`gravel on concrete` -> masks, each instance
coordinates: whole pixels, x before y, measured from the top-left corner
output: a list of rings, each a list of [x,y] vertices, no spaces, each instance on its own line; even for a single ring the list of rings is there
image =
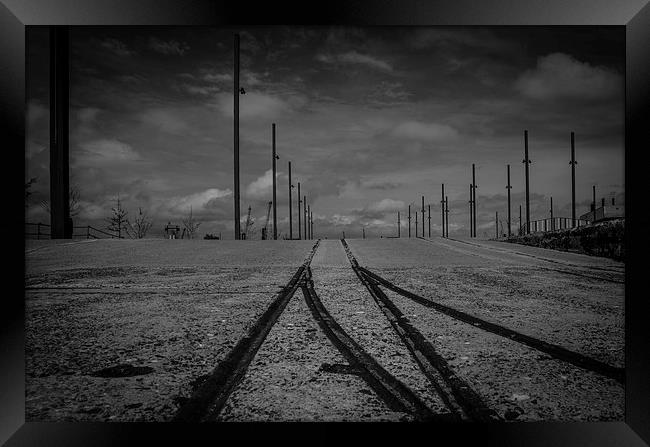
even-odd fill
[[[450,239],[446,242],[453,243],[457,241],[473,244],[474,247],[478,246],[483,249],[500,251],[504,253],[509,253],[522,262],[525,257],[532,258],[545,259],[555,263],[560,263],[593,268],[602,269],[619,270],[624,271],[625,263],[604,257],[592,256],[584,254],[548,249],[520,244],[509,243],[504,241],[460,238],[455,237],[454,239]]]
[[[229,421],[388,421],[409,420],[409,415],[391,410],[383,403],[359,376],[345,372],[346,360],[331,343],[312,316],[303,296],[302,291],[298,290],[276,323],[250,365],[244,378],[232,393],[220,415],[220,420]],[[342,372],[332,371],[337,365]]]
[[[245,334],[303,262],[314,241],[105,240],[73,241],[26,241],[25,307],[26,311],[26,419],[30,421],[168,421]],[[480,247],[450,240],[402,239],[347,240],[360,265],[405,289],[429,299],[619,367],[624,365],[624,285],[616,282],[624,273],[624,265],[609,260],[530,247],[500,247],[498,242],[480,241]],[[603,421],[623,419],[624,387],[615,381],[555,359],[536,350],[453,319],[383,288],[385,293],[470,386],[507,421]],[[355,372],[322,331],[298,290],[268,335],[219,416],[222,421],[410,421],[408,414],[391,410]],[[326,308],[348,334],[394,376],[411,388],[434,412],[448,412],[363,284],[356,278],[339,240],[323,241],[311,262],[315,290]]]
[[[449,414],[450,410],[445,405],[431,383],[423,374],[412,356],[370,294],[353,271],[340,241],[321,241],[321,245],[312,263],[312,271],[315,288],[321,299],[332,315],[351,337],[356,341],[390,373],[412,389],[419,398],[436,414]]]
[[[472,257],[436,243],[413,239],[400,244],[393,240],[380,244],[371,240],[352,240],[348,242],[360,265],[405,289],[424,297],[475,316],[583,354],[618,367],[624,366],[624,285],[585,277],[558,274],[529,265],[500,264],[477,256]]]
[[[387,295],[405,315],[425,336],[456,372],[461,377],[481,396],[489,407],[497,411],[505,421],[572,421],[576,422],[597,421],[619,421],[624,419],[624,387],[614,380],[555,359],[536,350],[464,323],[424,307],[389,290],[384,289]]]
[[[28,421],[168,421],[183,402],[246,332],[299,267],[313,245],[312,241],[293,241],[287,244],[251,244],[251,250],[241,250],[241,246],[223,241],[147,241],[104,240],[91,243],[50,243],[56,241],[35,241],[26,248],[26,417]],[[125,371],[135,368],[152,368],[153,372],[127,377],[97,377],[102,369],[119,366]]]

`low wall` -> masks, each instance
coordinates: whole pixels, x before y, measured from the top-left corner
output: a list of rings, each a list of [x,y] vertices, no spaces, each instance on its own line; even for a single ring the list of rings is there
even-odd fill
[[[504,240],[508,242],[564,251],[568,251],[610,258],[621,261],[625,261],[625,250],[624,233],[625,229],[624,218],[576,228],[543,233],[538,233],[520,236],[512,236]]]

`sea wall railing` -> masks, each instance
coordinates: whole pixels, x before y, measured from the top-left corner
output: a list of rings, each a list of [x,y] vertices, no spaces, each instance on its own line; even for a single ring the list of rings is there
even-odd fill
[[[562,217],[555,217],[553,218],[549,218],[538,220],[530,221],[530,233],[548,232],[572,228],[572,218]],[[575,227],[581,227],[590,224],[589,220],[579,219],[575,219],[576,224]],[[518,234],[521,235],[526,234],[526,223],[523,223],[518,230]]]
[[[117,234],[102,230],[89,225],[85,226],[74,226],[72,238],[75,239],[91,239],[114,238],[118,238]],[[29,223],[25,222],[25,238],[32,239],[48,239],[51,237],[50,226],[49,224],[39,223]]]

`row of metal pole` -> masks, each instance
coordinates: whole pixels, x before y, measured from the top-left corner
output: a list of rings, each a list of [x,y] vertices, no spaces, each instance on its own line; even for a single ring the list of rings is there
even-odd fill
[[[234,206],[235,240],[241,240],[240,206],[239,149],[239,95],[244,93],[239,84],[240,58],[240,35],[235,33],[234,40],[234,152]],[[313,239],[313,214],[311,210],[311,206],[307,204],[306,195],[301,196],[301,185],[298,181],[298,239]],[[276,151],[276,124],[272,122],[272,196],[273,218],[273,239],[277,241],[278,235],[277,228],[277,193],[276,162],[279,158]],[[289,239],[293,239],[292,187],[294,188],[292,182],[291,161],[288,162],[289,180]],[[301,214],[301,203],[303,210]]]
[[[522,231],[522,208],[520,204],[520,232],[530,233],[530,208],[529,167],[532,162],[529,158],[528,147],[528,131],[524,129],[524,158],[522,162],[525,166],[525,209],[526,213],[525,226]],[[469,185],[469,209],[470,237],[477,237],[477,205],[476,192],[477,188],[475,164],[472,164],[472,181]],[[571,217],[572,227],[576,226],[575,178],[575,166],[577,162],[575,158],[575,134],[571,131],[571,159],[569,163],[571,167],[571,203],[572,213]],[[441,219],[442,237],[449,237],[449,232],[448,218],[449,210],[448,198],[445,194],[445,185],[442,183],[441,194]],[[510,165],[507,164],[507,235],[512,236],[511,220],[511,192]],[[411,205],[408,205],[408,237],[411,237]],[[424,236],[424,196],[422,196],[422,236]],[[593,186],[593,192],[592,211],[595,212],[596,202],[595,186]],[[400,214],[398,211],[398,237],[401,236],[401,229]],[[553,221],[553,201],[551,196],[551,205],[550,214]],[[499,237],[498,220],[498,212],[496,213],[497,237]],[[429,238],[431,233],[430,225],[430,204],[429,207]],[[417,231],[417,212],[416,215],[416,237],[418,237]]]
[[[53,26],[50,30],[50,103],[54,106],[50,107],[50,168],[51,216],[52,238],[72,237],[72,221],[70,217],[68,197],[69,170],[69,126],[68,119],[69,97],[69,40],[67,27]],[[240,37],[235,33],[234,40],[234,205],[235,239],[241,239],[240,200],[239,127],[239,95],[244,93],[239,84],[240,58]],[[300,198],[300,183],[298,183],[298,238],[313,239],[313,215],[304,195]],[[528,152],[528,131],[524,130],[525,198],[526,219],[525,232],[530,234],[529,166],[531,162]],[[477,210],[475,165],[472,163],[472,182],[470,186],[470,237],[476,237],[477,223]],[[575,134],[571,131],[571,177],[572,227],[576,227],[575,174]],[[273,152],[273,238],[277,239],[276,163],[275,122],[272,126]],[[445,194],[443,183],[441,200],[442,237],[448,237],[448,198]],[[293,239],[291,165],[289,161],[289,237]],[[507,166],[508,220],[508,235],[511,235],[510,165]],[[595,218],[596,202],[595,185],[593,188],[592,210]],[[422,236],[424,236],[424,197],[422,197]],[[409,206],[409,238],[411,235],[411,215]],[[398,236],[400,236],[400,217],[398,212]],[[430,208],[429,204],[429,237],[430,235]],[[520,205],[520,233],[522,220]],[[551,202],[551,216],[554,211]],[[303,212],[299,212],[302,204]],[[301,215],[303,226],[301,230]]]
[[[425,237],[425,219],[428,221],[428,237],[431,237],[431,206],[429,203],[427,206],[428,211],[426,219],[425,218],[425,196],[420,197],[422,201],[421,210],[421,237]],[[443,185],[443,196],[444,200],[440,200],[443,205],[443,228],[445,227],[445,214],[448,214],[448,203],[445,211],[444,206],[447,202],[447,199],[444,195],[444,183]],[[408,237],[411,238],[411,203],[408,206]],[[401,215],[399,211],[397,213],[397,225],[398,233],[397,237],[401,237]],[[415,214],[415,237],[418,237],[418,226],[417,211]],[[448,216],[447,221],[448,223]]]
[[[531,163],[528,153],[528,131],[524,130],[524,160],[521,162],[525,164],[525,200],[526,216],[525,227],[522,229],[522,216],[520,205],[519,229],[518,234],[524,232],[528,235],[531,231],[530,224],[529,177],[529,166]],[[575,187],[575,166],[577,162],[575,159],[575,133],[571,132],[570,137],[571,155],[571,159],[569,163],[571,167],[571,227],[575,228],[577,223],[576,214]],[[507,165],[507,173],[508,209],[508,217],[507,222],[508,230],[507,234],[511,237],[511,210],[510,189],[512,188],[510,182],[510,165]],[[554,230],[553,198],[550,196],[550,204],[551,230]],[[595,184],[592,188],[593,192],[592,210],[595,214],[596,205]],[[497,226],[498,228],[498,213],[497,215]],[[497,229],[497,237],[499,237],[499,233]],[[604,198],[603,200],[603,208],[604,206]]]
[[[311,210],[311,205],[307,203],[306,195],[301,195],[301,183],[297,181],[298,205],[298,239],[302,239],[309,240],[313,239],[313,213]],[[276,181],[276,162],[279,158],[276,151],[276,124],[272,122],[272,165],[273,187],[273,234],[274,240],[277,240],[277,209],[276,192],[277,188]],[[289,202],[288,206],[289,214],[289,239],[293,240],[293,212],[292,208],[293,200],[293,194],[292,189],[295,187],[292,182],[292,166],[291,161],[288,161],[288,194]]]
[[[235,189],[236,236],[240,235],[239,224],[239,146],[238,130],[239,62],[239,36],[235,35],[235,42]],[[477,237],[477,189],[475,164],[472,164],[472,181],[469,186],[469,207],[470,237]],[[528,145],[528,131],[524,129],[524,153],[525,181],[525,206],[526,216],[525,233],[530,234],[530,196],[529,167],[532,162],[529,158]],[[304,196],[301,202],[300,197],[300,183],[298,183],[298,208],[299,232],[298,239],[302,238],[300,223],[301,218],[300,207],[302,202],[304,218],[304,234],[306,239],[313,239],[313,216]],[[276,153],[275,138],[275,122],[272,126],[273,150],[273,217],[274,239],[277,239],[276,174],[276,160],[279,158]],[[571,131],[571,159],[569,163],[571,167],[572,199],[572,227],[576,226],[575,191],[575,134]],[[445,194],[444,184],[442,184],[441,201],[441,215],[442,237],[449,237],[449,209],[448,198]],[[507,231],[508,237],[512,235],[511,220],[511,200],[510,165],[507,164]],[[293,240],[292,201],[291,163],[289,161],[289,238]],[[424,196],[422,196],[422,229],[421,233],[423,238],[425,233],[425,217]],[[411,237],[411,206],[408,205],[408,237]],[[400,215],[398,211],[398,237],[401,237],[401,228]],[[415,218],[416,224],[414,236],[418,237],[417,212]],[[431,228],[430,205],[429,206],[429,238],[431,234]],[[594,185],[592,210],[595,210],[595,187]],[[497,228],[496,235],[499,237],[497,212],[496,216]],[[551,197],[551,217],[553,217],[553,206]],[[520,205],[520,233],[522,220]],[[365,239],[365,227],[362,231]]]

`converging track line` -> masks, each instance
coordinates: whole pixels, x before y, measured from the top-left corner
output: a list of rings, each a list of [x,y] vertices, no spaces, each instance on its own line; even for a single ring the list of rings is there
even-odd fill
[[[302,290],[307,305],[314,319],[333,345],[349,363],[348,371],[360,377],[391,410],[405,413],[420,421],[437,421],[444,422],[458,419],[452,414],[436,414],[408,387],[385,369],[355,341],[347,334],[326,309],[315,291],[310,266],[319,244],[320,239],[314,246],[306,260],[246,335],[237,344],[206,380],[177,412],[173,421],[213,421],[217,420],[231,394],[244,377],[250,364],[269,333],[298,289]]]
[[[326,309],[315,291],[310,269],[308,267],[302,283],[302,289],[305,300],[314,318],[331,342],[349,363],[351,368],[365,381],[386,404],[390,409],[413,415],[418,420],[432,421],[430,420],[446,421],[453,419],[446,415],[436,415],[416,396],[414,392],[386,370],[356,342],[349,336],[341,326],[337,323]]]
[[[377,285],[376,281],[362,273],[362,269],[354,257],[345,240],[341,240],[349,261],[358,278],[366,287],[377,304],[390,322],[395,331],[411,353],[423,373],[431,383],[447,406],[455,415],[457,419],[467,419],[479,422],[493,421],[501,419],[497,413],[486,405],[480,395],[473,390],[465,381],[456,374],[440,354],[436,352],[433,346],[409,321]]]
[[[236,385],[241,381],[255,355],[295,292],[300,286],[300,282],[310,264],[319,244],[320,240],[318,240],[304,262],[287,284],[278,294],[274,300],[249,331],[219,364],[206,380],[192,395],[186,403],[179,408],[173,420],[183,422],[212,421],[216,419]]]
[[[521,333],[497,324],[489,322],[453,308],[446,306],[403,289],[389,281],[362,267],[358,267],[359,271],[376,282],[397,293],[422,305],[483,330],[487,331],[533,348],[545,353],[555,358],[572,364],[579,367],[602,375],[615,380],[624,385],[625,380],[625,369],[613,366],[584,355]]]

